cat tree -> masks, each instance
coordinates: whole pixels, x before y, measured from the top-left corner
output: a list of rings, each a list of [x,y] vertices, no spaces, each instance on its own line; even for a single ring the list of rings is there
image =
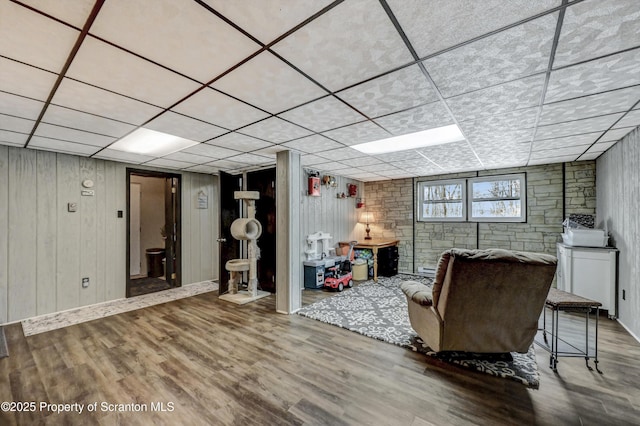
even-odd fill
[[[245,304],[270,295],[269,292],[258,290],[257,269],[257,261],[259,258],[259,249],[257,245],[257,239],[262,235],[262,227],[259,221],[255,220],[255,201],[259,199],[259,192],[255,191],[234,191],[234,199],[243,201],[245,205],[247,213],[247,218],[238,218],[232,223],[230,231],[233,237],[238,240],[247,241],[248,245],[247,250],[248,259],[233,259],[226,262],[225,268],[230,274],[228,293],[221,295],[219,298],[237,304]],[[248,283],[247,290],[238,291],[238,285],[241,281],[244,273],[248,273]]]

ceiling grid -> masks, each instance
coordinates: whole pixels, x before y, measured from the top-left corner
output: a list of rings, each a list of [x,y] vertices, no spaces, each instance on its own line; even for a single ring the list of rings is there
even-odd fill
[[[272,166],[278,150],[300,151],[304,165],[367,181],[594,159],[640,124],[640,9],[637,0],[489,0],[478,2],[462,0],[275,0],[267,2],[207,0],[79,0],[70,8],[63,2],[0,0],[0,144],[203,173],[238,172]],[[361,143],[449,125],[458,124],[465,141],[381,155],[367,155],[352,147]],[[118,141],[140,128],[164,132],[197,142],[194,146],[163,156],[142,155],[118,150]]]

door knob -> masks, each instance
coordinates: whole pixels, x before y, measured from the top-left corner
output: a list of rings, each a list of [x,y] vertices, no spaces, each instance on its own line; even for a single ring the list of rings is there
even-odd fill
[[[216,241],[220,243],[225,243],[227,241],[226,238],[218,238]]]

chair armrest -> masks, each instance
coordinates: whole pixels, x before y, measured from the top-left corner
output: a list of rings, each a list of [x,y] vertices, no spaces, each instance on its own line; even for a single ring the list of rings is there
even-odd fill
[[[428,307],[433,305],[433,297],[431,288],[421,283],[413,281],[404,281],[400,286],[401,289],[407,297],[407,298],[420,305]]]

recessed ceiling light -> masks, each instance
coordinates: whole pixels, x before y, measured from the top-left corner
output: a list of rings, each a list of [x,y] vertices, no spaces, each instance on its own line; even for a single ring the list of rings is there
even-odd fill
[[[375,141],[350,146],[353,148],[367,154],[380,154],[419,148],[430,146],[444,144],[464,140],[464,136],[456,124],[441,127]]]
[[[186,139],[176,136],[144,128],[140,128],[119,140],[109,147],[111,149],[144,155],[157,156],[164,156],[181,150],[197,144],[198,142]]]

